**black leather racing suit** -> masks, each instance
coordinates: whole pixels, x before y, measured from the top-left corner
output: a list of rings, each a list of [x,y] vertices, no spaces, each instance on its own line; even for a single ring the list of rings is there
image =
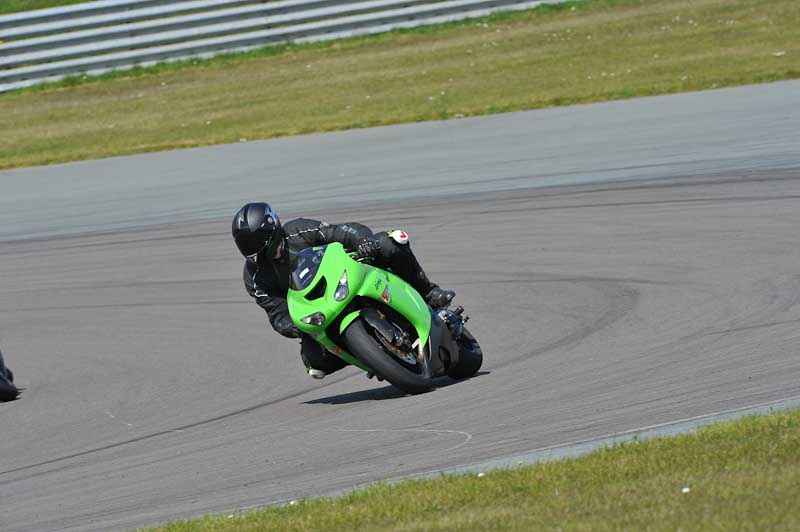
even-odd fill
[[[290,266],[299,252],[303,249],[339,241],[349,251],[355,250],[360,239],[374,235],[369,228],[359,223],[329,224],[316,220],[299,218],[283,224],[285,235],[283,256],[279,259],[257,265],[252,259],[245,259],[243,278],[247,292],[267,313],[272,327],[281,335],[292,338],[302,337],[301,355],[306,366],[322,370],[328,373],[344,367],[345,363],[335,356],[326,354],[319,344],[306,334],[302,335],[290,318],[286,299],[290,281]],[[399,244],[386,232],[376,235],[380,242],[380,251],[375,260],[375,266],[389,269],[408,282],[424,296],[435,286],[428,279],[412,252],[409,244]]]

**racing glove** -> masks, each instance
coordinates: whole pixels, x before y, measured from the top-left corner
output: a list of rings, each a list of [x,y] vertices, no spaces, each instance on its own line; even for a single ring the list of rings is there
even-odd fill
[[[381,246],[380,240],[373,236],[368,236],[359,240],[356,246],[357,258],[361,259],[368,258],[373,258],[377,256],[380,250]]]

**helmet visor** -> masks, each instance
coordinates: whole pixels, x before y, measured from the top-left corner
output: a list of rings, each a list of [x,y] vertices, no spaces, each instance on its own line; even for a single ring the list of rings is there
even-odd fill
[[[261,249],[257,252],[247,256],[247,258],[252,260],[257,264],[280,258],[283,250],[283,245],[282,238],[279,231],[274,231]]]

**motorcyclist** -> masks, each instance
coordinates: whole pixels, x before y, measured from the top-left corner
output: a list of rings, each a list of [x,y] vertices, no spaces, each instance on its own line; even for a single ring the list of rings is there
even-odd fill
[[[359,258],[371,258],[376,266],[389,269],[409,283],[434,307],[445,307],[456,294],[450,290],[445,290],[430,282],[411,250],[407,234],[401,229],[375,234],[367,227],[358,223],[331,224],[311,219],[297,218],[282,225],[275,210],[268,203],[246,203],[235,215],[232,222],[232,235],[239,250],[245,258],[243,278],[247,292],[267,313],[272,327],[283,336],[301,339],[301,357],[310,376],[319,379],[347,365],[344,361],[327,351],[310,336],[300,331],[294,324],[289,314],[287,300],[292,266],[297,255],[303,249],[339,241],[346,250],[357,252]]]
[[[3,359],[2,352],[0,352],[0,402],[11,401],[17,398],[19,394],[19,391],[13,383],[14,377],[10,369],[6,367]]]

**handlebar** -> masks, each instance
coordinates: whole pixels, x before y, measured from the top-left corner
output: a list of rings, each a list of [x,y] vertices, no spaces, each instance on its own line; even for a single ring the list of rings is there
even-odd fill
[[[355,252],[347,252],[347,255],[352,259],[359,263],[364,262],[372,262],[373,258],[371,257],[358,257],[358,253],[357,251]]]

